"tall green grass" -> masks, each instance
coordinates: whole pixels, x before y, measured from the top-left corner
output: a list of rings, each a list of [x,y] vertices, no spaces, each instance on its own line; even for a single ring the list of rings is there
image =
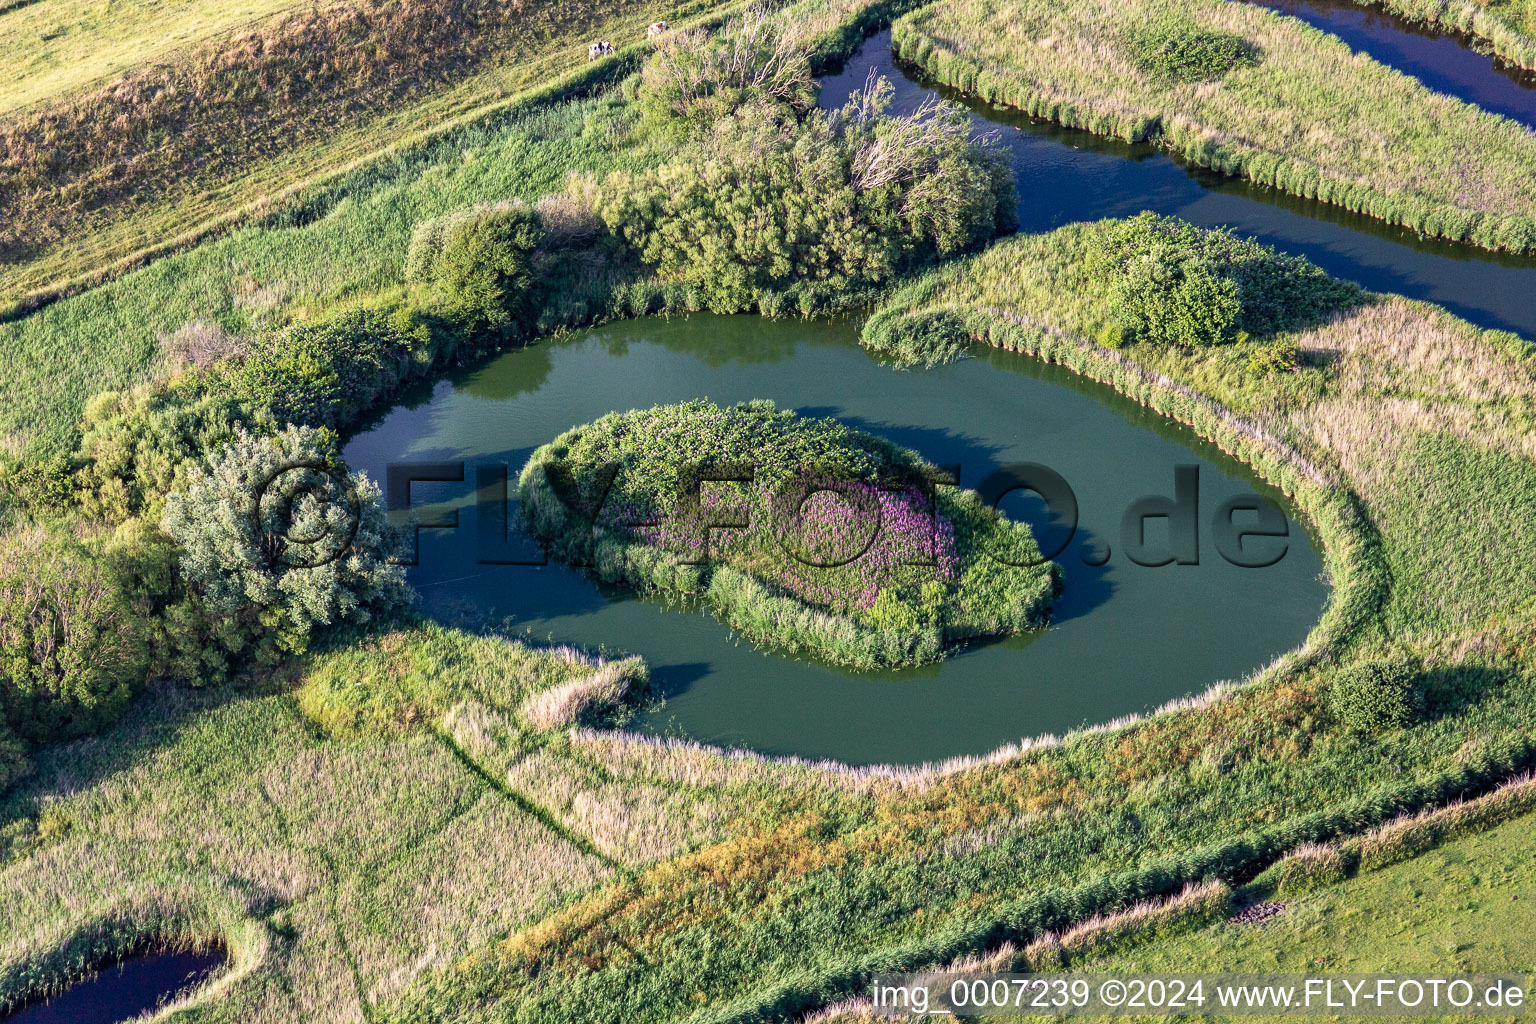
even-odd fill
[[[649,159],[628,140],[628,110],[611,100],[583,100],[521,109],[362,171],[298,200],[283,214],[168,257],[0,327],[0,436],[13,447],[56,451],[67,447],[87,396],[103,390],[120,389],[152,377],[163,336],[193,322],[213,323],[234,334],[255,333],[309,312],[399,289],[412,226],[419,220],[488,199],[535,196],[561,188],[570,170],[623,166]]]
[[[1536,160],[1536,137],[1519,124],[1426,88],[1413,78],[1356,54],[1338,38],[1255,5],[1206,0],[1171,5],[1167,0],[1070,0],[1066,3],[1020,0],[989,4],[968,0],[942,0],[897,21],[892,32],[895,52],[952,87],[1065,125],[1131,141],[1151,140],[1204,167],[1404,225],[1422,234],[1519,252],[1536,250],[1536,186],[1528,171]],[[1251,56],[1209,79],[1182,80],[1143,65],[1138,40],[1148,24],[1167,24],[1173,34],[1240,39]]]

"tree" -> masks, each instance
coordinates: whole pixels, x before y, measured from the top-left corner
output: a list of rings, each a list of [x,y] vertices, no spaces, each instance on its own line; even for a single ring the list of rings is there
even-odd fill
[[[316,428],[290,427],[272,437],[258,438],[243,432],[190,476],[185,492],[171,495],[166,504],[164,529],[182,548],[180,571],[214,621],[211,635],[231,655],[247,653],[263,665],[306,650],[322,628],[358,628],[408,603],[411,595],[401,568],[386,561],[398,541],[380,506],[378,488],[362,475],[349,473],[336,454],[333,434]]]

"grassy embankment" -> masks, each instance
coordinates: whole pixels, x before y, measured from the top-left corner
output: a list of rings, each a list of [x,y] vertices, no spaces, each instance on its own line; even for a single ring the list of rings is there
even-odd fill
[[[1413,78],[1379,64],[1326,33],[1264,8],[1212,0],[1173,5],[1160,0],[1140,0],[1129,6],[1097,0],[1077,0],[1064,4],[1017,0],[991,5],[962,0],[943,0],[895,22],[894,50],[944,83],[990,101],[1102,135],[1156,142],[1197,164],[1403,225],[1425,234],[1513,252],[1536,250],[1536,191],[1527,169],[1536,161],[1536,138],[1521,125],[1425,88]]]
[[[238,341],[342,305],[398,299],[411,232],[419,222],[480,202],[517,196],[531,201],[560,189],[573,170],[597,174],[655,166],[675,150],[675,145],[646,143],[636,136],[637,111],[614,96],[573,101],[568,94],[615,81],[636,62],[600,62],[517,102],[450,128],[434,139],[401,148],[275,205],[270,215],[218,237],[200,242],[16,320],[0,322],[0,453],[28,451],[31,458],[63,453],[73,446],[85,400],[94,393],[127,388],[167,372],[165,357],[177,333],[192,324],[209,327]],[[793,22],[821,54],[847,53],[859,41],[861,25],[891,6],[818,1],[794,7]],[[564,321],[579,322],[609,310],[576,302],[557,312]],[[575,282],[600,292],[602,282]]]
[[[860,669],[897,667],[937,660],[968,639],[1017,633],[1044,626],[1057,584],[1056,566],[1043,561],[1027,526],[1009,522],[974,494],[936,487],[937,472],[915,453],[828,419],[806,419],[761,402],[727,408],[697,402],[610,415],[565,433],[533,452],[519,476],[519,501],[531,528],[561,560],[592,567],[599,578],[674,597],[697,596],[725,623],[754,642]],[[689,475],[708,469],[742,482],[707,485]],[[740,523],[746,528],[727,533],[711,529],[709,522]]]
[[[1236,889],[1207,883],[1170,898],[1090,921],[1022,947],[1007,945],[943,968],[937,991],[966,976],[1007,971],[1180,974],[1193,962],[1210,972],[1375,973],[1529,973],[1535,963],[1528,935],[1536,919],[1536,853],[1527,841],[1536,789],[1527,777],[1475,801],[1390,823],[1340,847],[1311,846],[1284,860],[1250,884]],[[812,1015],[815,1024],[864,1024],[879,1019],[867,998],[853,998]],[[1178,1019],[1230,1020],[1214,1008],[1215,995],[1207,990],[1206,1013],[1181,1015]],[[1257,920],[1231,919],[1237,908],[1268,912]],[[919,1021],[953,1020],[954,1015],[929,1015]],[[1447,1013],[1429,1020],[1463,1019]]]
[[[618,4],[501,4],[470,0],[364,0],[301,8],[271,0],[231,10],[186,1],[173,5],[134,4],[127,8],[51,2],[5,12],[5,39],[16,43],[0,46],[0,70],[17,83],[0,112],[0,310],[55,295],[60,288],[92,283],[135,262],[185,245],[211,229],[249,222],[307,186],[414,139],[459,124],[471,124],[518,95],[587,68],[586,46],[599,31],[623,51],[644,39],[646,24],[662,16],[683,25],[722,6],[707,0],[670,4],[639,0]]]

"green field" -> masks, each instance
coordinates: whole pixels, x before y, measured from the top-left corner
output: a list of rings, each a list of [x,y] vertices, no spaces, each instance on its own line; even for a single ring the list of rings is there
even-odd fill
[[[1200,963],[1202,970],[1354,973],[1475,972],[1528,974],[1536,970],[1536,954],[1530,937],[1536,925],[1536,851],[1529,842],[1532,822],[1528,816],[1450,843],[1414,859],[1285,901],[1284,913],[1258,926],[1227,924],[1137,948],[1131,953],[1081,963],[1083,970],[1177,972],[1190,963]]]
[[[993,4],[964,0],[941,0],[895,23],[894,50],[949,86],[1037,116],[1127,141],[1150,139],[1200,165],[1355,210],[1434,236],[1519,251],[1536,249],[1536,195],[1528,170],[1536,155],[1536,141],[1523,126],[1426,88],[1415,79],[1377,63],[1320,30],[1261,7],[1215,0],[1139,0],[1131,4],[1084,0],[1064,4],[1019,0]],[[1159,52],[1183,55],[1164,67]],[[1230,62],[1216,55],[1233,46]]]
[[[1284,896],[1281,913],[1254,924],[1232,920],[1229,902],[1259,899],[1257,894],[1223,892],[1216,923],[1198,892],[1121,924],[1111,919],[1077,931],[1068,944],[1090,950],[1070,959],[1070,971],[1091,974],[1188,974],[1193,964],[1208,973],[1371,974],[1413,974],[1428,976],[1474,973],[1530,975],[1536,966],[1530,934],[1536,923],[1536,853],[1529,842],[1529,815],[1442,845],[1411,859],[1298,895]],[[1059,964],[1002,949],[982,957],[968,970],[1056,972]],[[855,999],[814,1018],[818,1024],[868,1024],[876,1019],[866,999]],[[1245,1017],[1199,1012],[1174,1015],[1143,1014],[1143,1019],[1231,1021]],[[1384,1016],[1392,1020],[1458,1020],[1466,1016],[1444,1014],[1412,1017]],[[1018,1017],[977,1018],[960,1015],[960,1020],[1031,1019]],[[1084,1020],[1107,1021],[1121,1018],[1080,1015]],[[919,1019],[930,1022],[954,1017],[935,1015]],[[1094,946],[1107,947],[1111,952],[1092,952]]]

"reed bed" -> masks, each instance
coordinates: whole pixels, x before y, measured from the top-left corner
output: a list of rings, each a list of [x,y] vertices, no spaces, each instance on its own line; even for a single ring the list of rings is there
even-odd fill
[[[964,92],[1075,128],[1130,141],[1152,141],[1201,166],[1410,227],[1421,234],[1518,252],[1536,250],[1536,186],[1528,172],[1536,158],[1536,135],[1517,123],[1426,88],[1409,76],[1384,66],[1321,31],[1258,6],[1207,0],[1171,5],[1165,0],[1076,0],[1063,4],[1019,0],[987,5],[970,0],[944,0],[900,19],[892,30],[896,54]],[[1253,55],[1219,74],[1183,79],[1150,69],[1138,61],[1138,32],[1160,23],[1177,37],[1212,34],[1239,39]]]

